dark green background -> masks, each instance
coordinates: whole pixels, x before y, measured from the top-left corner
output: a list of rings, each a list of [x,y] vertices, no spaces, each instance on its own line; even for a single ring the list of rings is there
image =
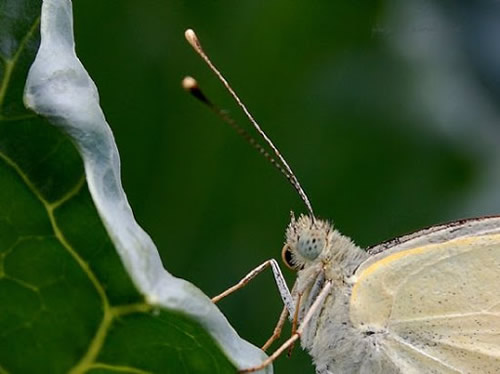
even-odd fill
[[[181,90],[180,82],[185,74],[195,75],[213,100],[228,110],[245,126],[246,121],[217,81],[183,39],[184,28],[195,28],[205,47],[288,160],[309,195],[318,216],[335,220],[336,227],[363,247],[442,221],[500,212],[499,131],[500,56],[497,47],[500,5],[494,2],[370,1],[337,0],[319,1],[251,0],[226,1],[78,0],[74,2],[75,26],[78,54],[99,87],[102,106],[114,132],[121,154],[124,185],[138,221],[155,240],[168,271],[193,282],[211,296],[231,285],[252,268],[270,257],[279,257],[290,210],[305,212],[302,203],[281,175],[213,115]],[[222,309],[242,336],[259,346],[267,339],[282,308],[270,274],[265,274],[246,289],[220,303]],[[291,359],[281,358],[274,367],[277,373],[314,373],[308,355],[297,349]],[[291,283],[294,274],[285,271]]]

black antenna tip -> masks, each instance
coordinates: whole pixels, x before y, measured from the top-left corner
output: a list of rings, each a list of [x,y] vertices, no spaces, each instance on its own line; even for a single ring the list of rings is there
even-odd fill
[[[200,88],[197,82],[194,78],[190,76],[186,76],[182,81],[182,86],[184,90],[188,92],[196,98],[202,102],[210,106],[212,106],[212,104],[208,99],[203,93]]]

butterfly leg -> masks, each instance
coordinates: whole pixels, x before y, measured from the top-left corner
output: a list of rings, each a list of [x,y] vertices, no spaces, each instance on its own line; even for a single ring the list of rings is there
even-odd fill
[[[261,370],[270,364],[286,350],[297,340],[299,339],[303,331],[307,326],[309,322],[317,310],[322,306],[325,299],[328,295],[332,286],[332,281],[327,281],[316,299],[307,312],[302,322],[299,327],[293,335],[285,342],[271,355],[264,361],[260,365],[245,369],[239,371],[239,373],[249,373]]]
[[[294,335],[297,329],[298,322],[299,318],[300,307],[302,299],[303,294],[307,288],[311,287],[311,284],[314,283],[310,292],[309,293],[309,301],[306,305],[311,305],[316,298],[323,287],[324,283],[324,272],[322,268],[305,278],[305,282],[302,283],[296,292],[297,298],[295,309],[295,313],[293,317],[292,324],[291,335]],[[294,346],[293,342],[288,349],[287,357],[291,357]]]
[[[292,319],[291,315],[292,327],[292,331],[291,335],[293,335],[297,329],[298,319],[302,295],[305,289],[309,287],[312,282],[315,281],[315,289],[318,284],[316,280],[318,276],[322,272],[319,270],[311,276],[307,278],[305,282],[302,285],[301,290],[297,291],[297,284],[296,282],[291,292],[292,294],[296,295],[295,312]],[[288,314],[286,306],[283,311],[272,335],[264,345],[261,350],[267,350],[274,341],[280,337],[283,326],[286,321],[286,318]],[[290,356],[294,345],[291,345],[289,351],[288,356]],[[321,289],[320,287],[315,293],[314,298],[317,296]],[[320,285],[322,286],[324,282]]]
[[[275,280],[279,292],[283,302],[290,315],[294,315],[295,309],[293,300],[284,278],[278,264],[275,259],[271,259],[266,261],[262,264],[257,267],[250,272],[235,285],[218,295],[212,298],[212,302],[216,303],[225,297],[240,289],[250,282],[254,278],[264,270],[270,266],[272,270]]]

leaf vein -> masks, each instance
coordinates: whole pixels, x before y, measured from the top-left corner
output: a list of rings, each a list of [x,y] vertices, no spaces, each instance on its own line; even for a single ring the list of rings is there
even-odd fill
[[[84,372],[90,363],[94,362],[104,342],[107,331],[112,321],[113,317],[111,310],[109,301],[103,286],[99,281],[97,277],[88,264],[69,243],[62,232],[57,223],[54,214],[54,204],[48,203],[20,167],[11,159],[0,151],[0,159],[3,159],[8,165],[14,169],[33,194],[41,201],[46,210],[55,235],[58,240],[73,258],[88,277],[95,289],[103,305],[103,316],[100,324],[86,352],[81,359],[69,372],[73,374]],[[75,187],[78,187],[81,182]]]
[[[147,371],[132,367],[128,366],[115,365],[97,362],[89,366],[89,369],[104,369],[119,372],[129,373],[136,374],[152,374],[152,372]]]

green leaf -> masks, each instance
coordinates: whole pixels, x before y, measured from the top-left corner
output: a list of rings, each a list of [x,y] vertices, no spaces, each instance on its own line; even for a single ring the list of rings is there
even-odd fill
[[[234,373],[236,369],[258,364],[266,357],[263,352],[239,338],[222,314],[201,291],[187,281],[173,277],[164,269],[154,243],[135,221],[121,184],[119,155],[110,129],[99,106],[97,89],[74,53],[71,1],[65,0],[10,0],[0,1],[0,373],[112,373]],[[22,101],[25,80],[25,104],[37,114],[25,108]],[[39,48],[39,27],[41,31],[41,43]]]

